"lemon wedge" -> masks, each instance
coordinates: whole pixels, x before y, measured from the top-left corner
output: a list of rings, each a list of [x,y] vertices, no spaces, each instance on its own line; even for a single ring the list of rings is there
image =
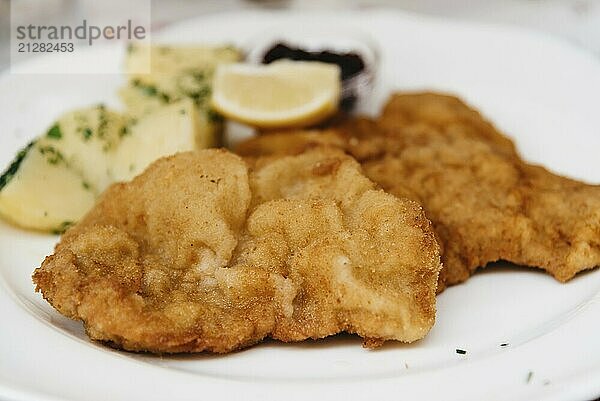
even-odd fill
[[[301,127],[317,123],[330,116],[337,110],[341,88],[339,67],[333,64],[284,60],[267,65],[231,64],[220,65],[217,69],[213,84],[212,106],[219,112],[230,119],[261,128]]]

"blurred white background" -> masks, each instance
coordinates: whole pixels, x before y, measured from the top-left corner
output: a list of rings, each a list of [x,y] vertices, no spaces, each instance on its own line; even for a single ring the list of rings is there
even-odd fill
[[[407,11],[458,19],[492,23],[510,24],[537,30],[553,35],[562,37],[579,46],[585,48],[600,58],[600,0],[405,0],[230,0],[152,0],[152,29],[156,31],[171,23],[201,14],[233,9],[280,8],[309,9],[342,7],[347,8],[393,7]],[[9,61],[9,6],[20,6],[28,13],[30,22],[47,24],[58,23],[75,23],[92,13],[95,18],[103,18],[114,21],[115,16],[119,16],[121,0],[0,0],[0,69],[7,68]]]

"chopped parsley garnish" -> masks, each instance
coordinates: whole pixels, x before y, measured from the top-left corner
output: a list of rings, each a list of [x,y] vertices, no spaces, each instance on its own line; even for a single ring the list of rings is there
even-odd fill
[[[527,376],[526,381],[527,383],[531,383],[530,382],[533,376],[533,371],[529,371]]]
[[[82,130],[82,134],[84,138],[86,141],[90,139],[93,134],[93,132],[91,128],[87,127]]]
[[[68,228],[74,224],[74,222],[69,221],[65,221],[61,223],[61,224],[58,228],[52,231],[53,234],[58,235],[64,233]]]
[[[57,150],[54,147],[50,146],[45,146],[39,148],[40,153],[46,157],[47,162],[53,165],[55,165],[62,161],[64,161],[64,156]]]
[[[85,181],[83,181],[82,184],[83,188],[87,190],[89,190],[91,187],[89,183]]]
[[[224,120],[223,116],[215,111],[211,109],[208,109],[207,112],[207,116],[209,121],[213,123],[222,123]]]
[[[46,135],[48,137],[54,139],[61,139],[62,137],[62,133],[61,131],[58,123],[56,123],[49,129]]]
[[[456,353],[461,355],[465,355],[467,352],[466,350],[460,349],[456,349]]]
[[[211,96],[211,88],[207,85],[196,90],[190,91],[186,93],[189,97],[193,99],[196,104],[199,104]]]
[[[32,142],[18,152],[14,159],[9,166],[5,171],[0,177],[0,190],[2,190],[14,176],[18,170],[21,164],[31,147],[33,146],[34,142]]]
[[[100,109],[99,115],[98,118],[99,119],[98,126],[98,137],[100,138],[104,138],[106,132],[107,124],[108,126],[108,121],[105,109]]]
[[[177,82],[178,90],[185,96],[190,98],[198,105],[206,103],[211,94],[210,80],[206,72],[201,70],[190,70],[178,77]]]
[[[206,80],[207,78],[204,72],[200,71],[193,71],[191,75],[195,81],[202,82]]]
[[[153,85],[143,84],[140,80],[136,79],[131,81],[132,85],[137,88],[145,95],[151,97],[156,97],[166,103],[169,103],[171,99],[169,95],[165,93],[158,90],[156,86]]]
[[[120,137],[123,137],[129,134],[129,128],[127,126],[123,126],[120,131],[119,134]]]
[[[140,83],[139,82],[136,86],[142,91],[144,95],[149,96],[156,96],[158,92],[157,88],[155,86],[149,85],[144,85]]]

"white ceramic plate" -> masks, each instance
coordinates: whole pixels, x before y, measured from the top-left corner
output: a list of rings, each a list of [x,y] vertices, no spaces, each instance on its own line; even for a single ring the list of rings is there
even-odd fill
[[[289,344],[270,342],[227,356],[202,355],[161,357],[120,352],[88,342],[79,323],[66,320],[33,292],[30,274],[51,251],[57,237],[28,233],[0,223],[0,400],[146,400],[235,398],[249,400],[325,398],[354,400],[371,399],[522,399],[585,400],[600,396],[600,272],[594,271],[580,275],[565,285],[538,271],[501,265],[481,271],[463,285],[449,288],[438,298],[438,322],[425,340],[410,345],[388,344],[376,352],[362,349],[358,337],[338,336],[324,341]],[[162,40],[174,42],[226,41],[244,44],[253,34],[301,26],[310,31],[311,24],[362,30],[378,42],[382,52],[378,86],[369,111],[376,111],[391,89],[431,89],[455,92],[483,110],[502,129],[514,137],[526,159],[543,163],[559,172],[595,183],[600,182],[600,112],[600,66],[596,60],[562,42],[540,35],[508,28],[441,21],[386,10],[319,14],[228,13],[208,16],[173,27],[161,36]],[[102,101],[117,105],[114,93],[122,78],[115,76],[36,76],[4,74],[0,79],[0,165],[7,165],[17,149],[42,130],[63,110]],[[122,48],[97,48],[68,62],[87,63],[97,59],[105,63],[120,63]],[[20,67],[60,61],[41,58]],[[467,350],[465,355],[456,354],[456,348]]]

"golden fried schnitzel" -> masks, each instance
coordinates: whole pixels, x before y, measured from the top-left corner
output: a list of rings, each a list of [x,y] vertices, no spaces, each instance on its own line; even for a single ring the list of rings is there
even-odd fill
[[[320,338],[344,331],[361,335],[367,345],[378,345],[385,340],[414,341],[425,336],[434,323],[436,285],[441,265],[437,241],[421,207],[414,201],[397,198],[381,190],[361,173],[360,164],[339,150],[324,149],[307,152],[301,155],[257,159],[250,168],[240,157],[223,150],[206,150],[194,153],[183,153],[159,160],[131,182],[112,185],[83,220],[65,233],[55,250],[32,275],[38,290],[62,315],[83,321],[89,336],[127,350],[159,352],[227,352],[254,344],[267,337],[289,342]]]
[[[442,246],[443,268],[438,289],[464,281],[479,267],[498,260],[506,260],[516,264],[543,268],[560,281],[567,281],[580,271],[598,266],[600,262],[600,186],[589,185],[552,174],[542,167],[530,165],[520,159],[512,142],[477,113],[455,97],[426,93],[416,94],[399,94],[392,96],[378,120],[354,119],[322,131],[306,131],[261,135],[238,146],[239,154],[254,157],[265,154],[300,153],[306,149],[325,146],[344,149],[361,163],[367,176],[393,195],[412,198],[422,204]]]

